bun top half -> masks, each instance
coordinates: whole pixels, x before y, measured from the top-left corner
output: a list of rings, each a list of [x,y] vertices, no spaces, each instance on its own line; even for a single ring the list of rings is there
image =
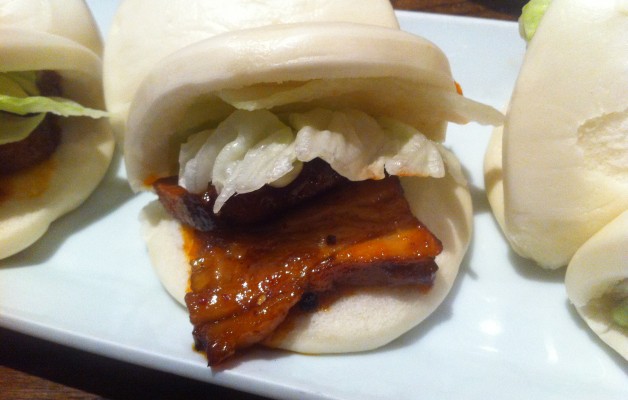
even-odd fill
[[[248,0],[181,0],[174,2],[167,0],[124,0],[117,11],[109,34],[104,58],[105,70],[104,82],[107,107],[111,114],[112,125],[120,141],[124,134],[129,107],[142,80],[159,60],[182,48],[221,33],[268,25],[332,21],[342,21],[397,28],[398,24],[393,8],[388,0],[281,0],[252,1]]]
[[[55,70],[64,77],[64,96],[90,107],[104,108],[102,88],[102,63],[100,58],[103,49],[101,38],[92,15],[84,2],[80,0],[68,1],[62,0],[34,1],[28,0],[16,2],[1,0],[0,5],[0,72],[42,70]]]
[[[103,49],[102,41],[93,17],[87,5],[81,0],[48,0],[44,1],[36,0],[22,0],[18,1],[0,0],[0,29],[16,29],[21,31],[21,35],[14,38],[18,43],[24,36],[40,35],[41,40],[45,42],[47,37],[54,36],[65,38],[94,52],[100,56]]]
[[[237,108],[262,108],[277,112],[289,112],[309,110],[318,107],[337,109],[356,108],[374,117],[389,117],[410,125],[430,139],[439,141],[443,139],[447,120],[462,123],[472,120],[488,123],[499,123],[501,114],[491,108],[467,99],[457,93],[447,58],[438,47],[424,39],[396,29],[349,23],[327,22],[276,25],[242,30],[221,34],[186,47],[163,59],[142,82],[131,108],[125,140],[127,171],[132,188],[140,191],[153,178],[178,174],[178,147],[186,139],[186,130],[200,123],[211,126],[223,120]],[[266,104],[250,105],[249,100],[270,99]],[[298,91],[304,85],[313,85],[310,89]],[[199,116],[198,109],[208,110]]]

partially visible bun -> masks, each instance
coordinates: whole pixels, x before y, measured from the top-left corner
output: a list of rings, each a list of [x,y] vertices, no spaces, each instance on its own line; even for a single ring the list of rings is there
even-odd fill
[[[503,140],[498,139],[501,132],[496,132],[486,156],[487,186],[494,211],[515,251],[547,268],[557,268],[567,265],[578,248],[605,225],[628,208],[628,90],[628,15],[615,0],[590,1],[586,0],[553,0],[528,47],[510,103],[503,129]]]
[[[50,160],[45,163],[45,178],[41,177],[41,168],[33,168],[19,172],[3,181],[3,195],[0,201],[0,260],[27,248],[44,234],[51,222],[80,205],[92,192],[101,181],[111,161],[114,147],[114,140],[107,121],[84,118],[59,118],[62,134],[61,143]],[[63,96],[88,107],[100,109],[104,108],[101,80],[101,62],[98,54],[102,47],[96,26],[83,1],[14,1],[2,9],[10,12],[0,15],[0,70],[4,72],[40,70],[55,70],[62,78]]]
[[[612,318],[612,310],[619,302],[628,298],[628,209],[609,223],[580,247],[573,257],[567,269],[565,280],[567,294],[579,313],[593,331],[606,343],[628,360],[628,328],[618,325]]]
[[[450,290],[458,273],[459,267],[469,245],[472,231],[472,202],[466,185],[457,182],[449,175],[444,178],[401,178],[406,197],[413,212],[443,242],[443,251],[436,260],[439,267],[433,287],[425,294],[413,287],[353,289],[344,294],[324,309],[313,313],[301,314],[284,322],[273,335],[264,342],[267,346],[305,353],[338,353],[370,350],[389,343],[418,324],[431,314],[442,302]],[[152,264],[164,286],[175,299],[184,304],[183,299],[188,288],[190,266],[184,251],[180,225],[169,216],[157,201],[146,206],[141,215],[144,237],[148,247]]]

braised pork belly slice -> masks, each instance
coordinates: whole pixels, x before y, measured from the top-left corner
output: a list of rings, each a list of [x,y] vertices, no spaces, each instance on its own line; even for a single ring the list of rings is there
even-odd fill
[[[25,170],[46,160],[51,157],[61,142],[61,130],[58,117],[54,115],[46,115],[38,127],[23,140],[0,145],[0,176],[5,175],[13,174],[19,171]]]
[[[201,231],[208,231],[221,224],[234,225],[247,225],[263,222],[290,208],[298,205],[343,183],[346,179],[333,170],[327,163],[318,158],[304,164],[297,178],[287,185],[282,187],[274,187],[267,184],[254,192],[239,194],[230,198],[217,215],[212,212],[217,197],[217,193],[213,186],[209,185],[206,192],[198,194],[189,193],[182,187],[178,185],[178,177],[174,176],[159,179],[152,184],[162,203],[169,213],[183,223]]]
[[[190,292],[185,296],[197,349],[206,351],[209,364],[216,365],[240,350],[264,340],[282,323],[292,308],[306,298],[307,308],[316,309],[313,298],[319,294],[333,293],[333,289],[348,286],[399,285],[416,285],[418,290],[427,290],[433,283],[437,269],[435,258],[442,250],[441,242],[412,215],[396,176],[377,181],[348,182],[285,213],[272,221],[243,228],[217,227],[212,231],[203,232],[186,227],[184,233],[187,254],[192,267]]]
[[[58,117],[48,113],[40,124],[31,134],[21,141],[2,144],[0,144],[0,175],[7,175],[26,169],[42,162],[51,157],[61,142],[61,130]],[[60,75],[53,71],[40,71],[37,76],[36,84],[41,96],[62,96],[62,79]]]

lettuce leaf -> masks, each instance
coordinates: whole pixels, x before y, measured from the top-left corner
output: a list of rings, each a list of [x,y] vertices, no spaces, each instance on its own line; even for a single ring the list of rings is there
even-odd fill
[[[64,117],[79,116],[91,117],[96,119],[106,117],[108,112],[93,109],[83,106],[78,103],[68,99],[57,97],[45,97],[41,96],[19,97],[9,96],[0,94],[0,110],[18,115],[25,115],[37,113],[50,113]]]
[[[39,124],[43,119],[43,115],[23,117],[0,111],[0,145],[18,141],[25,139]],[[35,75],[33,74],[11,72],[9,73],[0,73],[0,94],[4,94],[19,97],[24,97],[30,95],[29,91],[35,90],[34,94],[38,94],[35,83]],[[0,110],[2,106],[0,103]]]
[[[46,113],[50,113],[65,117],[80,116],[95,118],[100,118],[108,116],[106,112],[85,107],[71,100],[58,97],[46,97],[40,96],[36,83],[36,73],[31,71],[0,73],[0,144],[4,144],[24,140],[43,120]]]
[[[30,133],[36,129],[43,120],[46,114],[37,114],[30,116],[26,116],[24,117],[7,113],[0,112],[0,145],[20,141],[26,138]]]
[[[551,2],[551,0],[530,0],[522,9],[522,14],[519,20],[520,35],[528,42],[532,39],[545,13]]]

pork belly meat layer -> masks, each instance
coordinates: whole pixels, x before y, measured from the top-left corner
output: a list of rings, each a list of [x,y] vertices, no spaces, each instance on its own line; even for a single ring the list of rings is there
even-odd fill
[[[442,243],[411,213],[398,178],[390,177],[378,181],[344,182],[337,187],[309,200],[266,222],[244,226],[217,225],[205,233],[185,225],[184,234],[187,254],[192,267],[189,291],[185,299],[194,328],[193,333],[197,349],[206,351],[209,365],[217,365],[240,350],[264,340],[283,322],[294,307],[316,311],[317,297],[333,293],[335,288],[351,286],[402,285],[416,285],[417,290],[427,290],[433,283],[437,269],[435,258],[442,250]]]

